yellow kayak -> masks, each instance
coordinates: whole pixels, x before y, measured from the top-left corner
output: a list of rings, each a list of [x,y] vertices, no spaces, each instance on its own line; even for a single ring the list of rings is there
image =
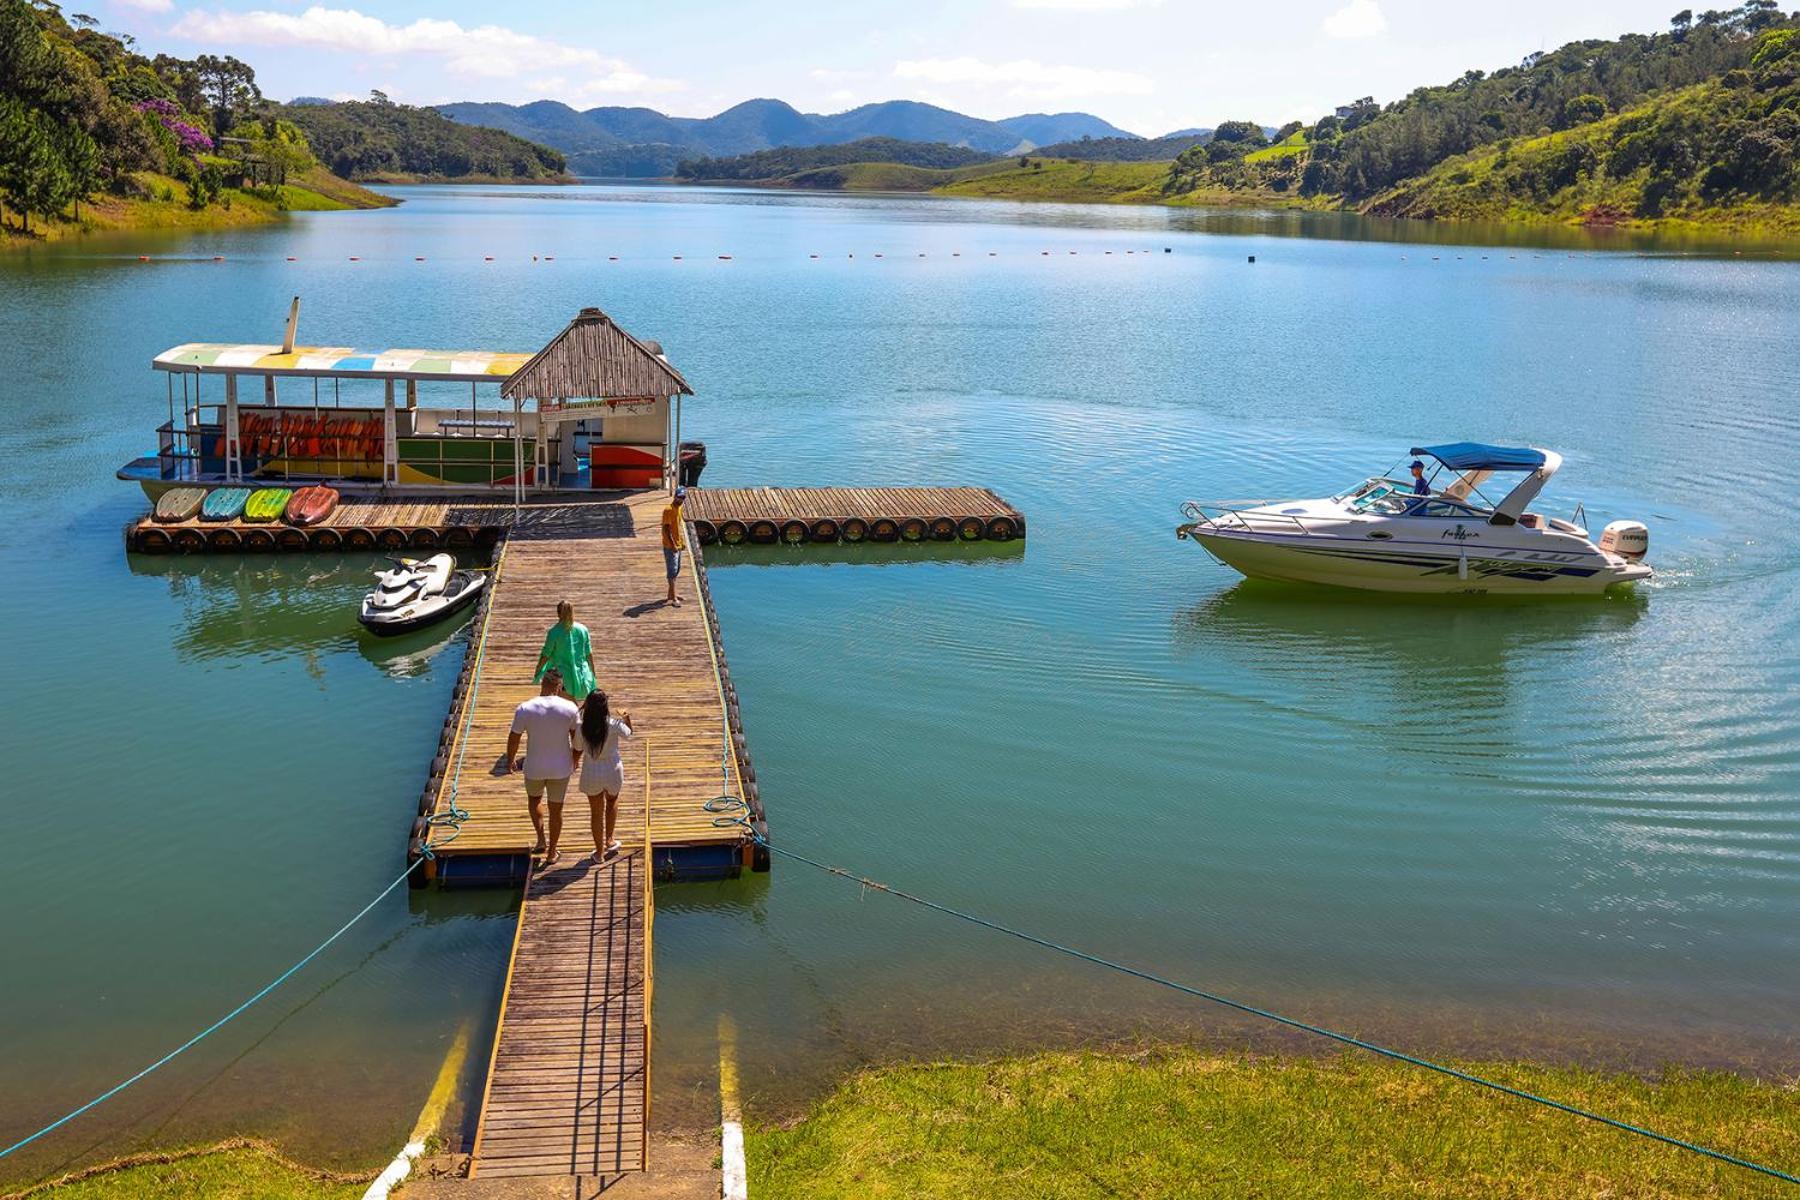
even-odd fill
[[[263,488],[253,492],[245,503],[243,515],[246,521],[255,522],[271,522],[280,518],[292,496],[292,490],[287,488]]]

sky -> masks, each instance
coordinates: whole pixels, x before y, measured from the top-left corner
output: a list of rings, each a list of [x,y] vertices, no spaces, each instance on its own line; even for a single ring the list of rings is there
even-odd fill
[[[480,0],[65,0],[67,12],[85,8],[109,30],[133,34],[146,53],[231,53],[253,65],[266,95],[362,98],[375,88],[404,103],[559,100],[575,106],[641,105],[679,116],[707,116],[749,98],[774,96],[809,112],[837,112],[871,101],[912,98],[990,119],[1030,112],[1088,111],[1147,137],[1236,118],[1269,124],[1312,119],[1360,96],[1390,101],[1423,84],[1448,82],[1469,68],[1491,70],[1574,40],[1666,29],[1671,0],[1517,0],[1473,5],[1456,0],[1267,0],[1216,4],[1159,0],[548,0],[501,4]]]

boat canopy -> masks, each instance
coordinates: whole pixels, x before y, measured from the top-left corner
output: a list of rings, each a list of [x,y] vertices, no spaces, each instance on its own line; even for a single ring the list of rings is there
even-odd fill
[[[1488,471],[1534,471],[1544,466],[1550,457],[1549,452],[1540,449],[1524,447],[1505,447],[1469,442],[1459,442],[1435,446],[1413,447],[1409,453],[1416,455],[1429,455],[1451,469],[1461,471],[1479,470]]]
[[[502,382],[512,376],[533,357],[530,353],[475,350],[390,349],[372,352],[348,347],[298,346],[287,352],[279,345],[188,343],[171,348],[154,357],[153,366],[162,371],[202,374],[242,374],[462,382]]]

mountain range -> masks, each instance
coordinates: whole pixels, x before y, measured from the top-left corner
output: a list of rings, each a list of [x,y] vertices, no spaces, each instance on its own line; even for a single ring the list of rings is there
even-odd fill
[[[1024,114],[996,121],[977,118],[921,102],[898,100],[874,103],[831,115],[804,113],[777,99],[751,99],[708,118],[673,117],[648,108],[605,106],[581,111],[556,101],[538,101],[522,105],[482,102],[460,102],[436,106],[449,118],[465,124],[495,128],[562,151],[573,174],[595,176],[666,176],[684,158],[733,156],[771,148],[834,145],[875,137],[959,146],[996,155],[1022,153],[1047,144],[1091,138],[1136,138],[1132,134],[1088,113]]]

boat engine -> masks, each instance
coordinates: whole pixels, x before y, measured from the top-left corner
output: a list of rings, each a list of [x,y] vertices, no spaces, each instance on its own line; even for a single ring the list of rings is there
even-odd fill
[[[1598,547],[1603,551],[1612,553],[1631,561],[1640,561],[1647,555],[1649,536],[1647,526],[1637,521],[1617,520],[1605,525]]]

